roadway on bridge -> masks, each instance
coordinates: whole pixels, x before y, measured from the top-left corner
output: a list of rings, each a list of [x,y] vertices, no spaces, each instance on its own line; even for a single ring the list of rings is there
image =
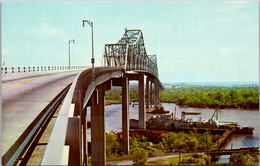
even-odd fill
[[[59,73],[53,73],[48,75],[44,75],[35,77],[6,82],[2,83],[2,157],[36,117],[49,103],[58,93],[72,82],[77,74],[81,71],[79,70],[74,71]]]

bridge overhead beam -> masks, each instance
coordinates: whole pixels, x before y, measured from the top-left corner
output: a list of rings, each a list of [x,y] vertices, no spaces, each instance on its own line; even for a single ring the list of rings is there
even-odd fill
[[[112,78],[112,86],[122,86],[122,78]]]
[[[144,74],[139,74],[139,127],[145,129],[146,127],[146,116],[145,107],[144,100],[145,102],[144,87]]]
[[[134,80],[139,81],[139,74],[137,73],[135,74],[127,74],[127,76],[129,81]]]
[[[128,154],[129,152],[129,84],[128,77],[124,76],[121,80],[122,84],[122,131],[123,135],[122,142],[123,150],[124,154]]]

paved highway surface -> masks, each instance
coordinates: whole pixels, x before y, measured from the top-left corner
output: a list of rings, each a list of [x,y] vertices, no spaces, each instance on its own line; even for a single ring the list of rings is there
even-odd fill
[[[75,77],[80,71],[70,71],[72,72],[54,73],[49,75],[45,75],[29,78],[6,82],[2,83],[2,157],[25,130],[28,126],[36,117],[48,104],[59,92],[72,82]]]

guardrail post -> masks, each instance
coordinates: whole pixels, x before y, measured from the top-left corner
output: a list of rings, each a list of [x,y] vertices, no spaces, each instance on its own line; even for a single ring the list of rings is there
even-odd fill
[[[91,161],[91,165],[105,165],[106,159],[106,144],[105,125],[105,108],[104,99],[105,93],[103,90],[103,86],[101,85],[96,88],[98,89],[93,92],[98,92],[93,94],[92,93],[91,101],[92,99],[91,106],[91,152],[92,156]]]
[[[82,106],[81,101],[81,91],[79,90],[75,90],[74,93],[72,101],[73,104],[74,102],[75,106],[74,116],[82,114],[81,113]]]
[[[79,149],[80,144],[79,140],[80,140],[80,120],[79,116],[73,116],[75,117],[70,117],[68,120],[68,124],[66,138],[65,145],[69,145],[70,146],[69,151],[69,161],[68,165],[81,165],[80,158],[80,153],[79,153],[81,149]]]
[[[70,146],[69,151],[69,165],[82,165],[82,150],[81,145],[82,141],[81,128],[81,104],[81,91],[79,90],[75,90],[74,93],[72,101],[72,104],[75,106],[71,109],[73,109],[73,117],[69,118],[68,125],[67,133],[66,137],[66,141],[65,145],[69,145]]]
[[[139,75],[139,127],[145,129],[146,127],[146,115],[144,101],[145,100],[144,97],[144,74],[142,73],[140,74]]]
[[[122,141],[122,147],[124,155],[129,153],[129,84],[128,77],[124,76],[122,79],[122,136],[123,134]]]

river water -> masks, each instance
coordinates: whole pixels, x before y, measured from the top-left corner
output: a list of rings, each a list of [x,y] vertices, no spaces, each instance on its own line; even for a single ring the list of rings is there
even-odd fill
[[[252,135],[242,135],[234,134],[230,142],[225,146],[226,150],[231,148],[231,143],[233,144],[233,148],[248,147],[259,147],[260,122],[260,117],[259,110],[247,110],[225,109],[219,109],[218,114],[218,121],[227,121],[238,122],[242,126],[255,127],[254,134]],[[113,104],[105,107],[106,113],[105,121],[106,125],[106,131],[122,131],[122,117],[121,104]],[[173,103],[162,103],[165,109],[170,111],[170,113],[175,113],[175,106],[176,108],[176,116],[180,119],[182,111],[191,112],[201,112],[201,114],[197,116],[191,116],[195,122],[199,116],[206,121],[211,118],[215,110],[216,109],[194,108],[186,107],[188,108],[179,107]],[[135,107],[129,106],[129,113],[130,119],[138,119],[138,105],[134,106]],[[223,155],[219,160],[219,162],[226,162],[228,157]],[[88,139],[90,142],[91,134],[89,128],[88,131]],[[150,114],[146,114],[147,121],[152,115]],[[90,112],[88,108],[88,120],[90,120]]]

